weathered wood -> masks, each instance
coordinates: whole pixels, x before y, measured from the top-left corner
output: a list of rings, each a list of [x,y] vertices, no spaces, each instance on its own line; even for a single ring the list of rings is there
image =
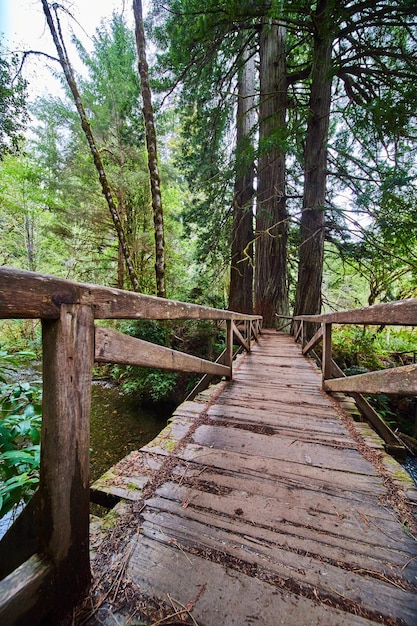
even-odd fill
[[[251,348],[251,343],[254,330],[252,321],[250,320],[245,320],[244,324],[245,326],[245,333],[247,344],[247,348],[245,349],[249,352],[250,352]]]
[[[232,324],[232,331],[240,343],[245,349],[248,352],[250,352],[250,338],[249,340],[250,335],[248,333],[248,339],[245,339],[233,321]]]
[[[224,358],[225,364],[231,368],[230,372],[232,373],[233,353],[233,335],[234,337],[233,328],[233,320],[226,320],[226,341],[225,356]]]
[[[301,337],[301,342],[303,346],[303,322],[301,319],[297,325],[295,334],[294,338],[296,343]]]
[[[233,384],[221,383],[213,401],[188,403],[177,410],[170,427],[177,421],[182,438],[174,449],[161,441],[149,444],[141,453],[161,457],[161,474],[152,476],[156,488],[147,499],[140,518],[140,536],[134,535],[126,574],[140,594],[165,599],[171,597],[190,607],[193,618],[209,626],[227,623],[332,625],[391,623],[414,624],[417,614],[415,579],[417,574],[416,541],[402,531],[399,519],[386,501],[387,489],[377,469],[361,455],[359,447],[330,399],[321,390],[321,373],[301,356],[301,350],[290,337],[267,331],[236,369]],[[181,430],[187,422],[190,429]]]
[[[52,601],[51,586],[54,570],[52,563],[39,555],[35,554],[20,566],[12,573],[0,582],[0,623],[5,626],[18,626],[28,624],[40,624],[46,613],[50,610]]]
[[[247,574],[238,572],[198,555],[190,556],[186,553],[180,551],[176,545],[168,545],[165,541],[157,542],[147,535],[139,538],[139,549],[132,559],[128,573],[134,573],[140,587],[150,596],[166,597],[166,589],[183,606],[192,606],[192,613],[197,623],[207,626],[218,626],[222,624],[239,625],[259,623],[265,626],[274,624],[320,626],[327,624],[334,626],[369,626],[371,622],[363,618],[321,605],[311,599],[306,598],[257,578],[249,578]],[[175,571],[177,576],[171,575]]]
[[[101,327],[95,327],[95,358],[96,362],[118,363],[139,366],[156,367],[169,370],[199,373],[206,373],[221,376],[230,376],[230,367],[209,361],[135,338],[123,334],[113,330]]]
[[[322,325],[323,333],[323,345],[322,368],[322,375],[324,380],[331,378],[332,374],[332,326],[329,322]]]
[[[85,304],[94,308],[94,318],[101,319],[190,319],[233,320],[262,319],[258,316],[249,316],[245,314],[175,301],[122,290],[72,282],[54,277],[10,268],[0,268],[0,318],[31,318],[58,319],[61,305],[66,304]]]
[[[224,384],[214,403],[188,403],[178,409],[170,426],[177,420],[182,439],[171,453],[163,443],[148,445],[142,454],[161,455],[161,477],[154,476],[157,489],[147,497],[140,519],[140,536],[134,535],[127,574],[138,593],[163,599],[169,596],[190,607],[193,617],[209,625],[229,623],[275,624],[278,615],[290,626],[313,624],[395,623],[414,624],[417,611],[414,580],[417,573],[416,542],[402,531],[398,519],[385,500],[386,488],[377,470],[359,453],[359,446],[347,430],[333,404],[322,392],[320,372],[301,357],[301,350],[275,333],[267,332],[240,364],[232,385]],[[182,431],[184,419],[192,430]],[[275,364],[271,353],[278,355]],[[120,475],[114,486],[120,486]]]
[[[303,355],[307,354],[317,346],[323,339],[323,326],[321,326],[307,344],[303,347],[302,351]]]
[[[373,324],[378,325],[382,324],[395,325],[417,325],[417,298],[405,300],[392,302],[388,303],[376,304],[372,306],[338,312],[315,315],[303,315],[297,316],[293,319],[314,323],[362,324]]]
[[[375,584],[374,580],[361,575],[355,568],[351,569],[348,585],[346,574],[340,566],[328,561],[324,567],[322,562],[311,557],[311,553],[292,552],[274,542],[261,542],[259,536],[251,537],[245,532],[249,524],[242,528],[243,532],[235,532],[232,527],[226,530],[210,528],[210,533],[204,521],[194,522],[192,510],[188,515],[187,528],[180,522],[182,505],[184,494],[181,500],[175,499],[178,503],[170,515],[163,512],[166,507],[166,498],[152,502],[162,510],[146,515],[146,520],[141,529],[144,535],[167,545],[166,537],[175,536],[175,543],[200,553],[216,551],[221,544],[230,559],[244,557],[244,564],[250,572],[251,567],[256,567],[262,578],[272,582],[275,576],[279,581],[284,581],[291,571],[291,588],[304,587],[314,587],[322,597],[327,595],[330,587],[336,597],[338,593],[348,601],[357,603],[359,599],[362,610],[373,611],[376,618],[379,603],[381,607],[390,606],[392,618],[407,619],[406,624],[412,624],[415,613],[415,599],[411,591],[407,592],[390,584],[388,568],[382,566],[380,570],[371,570],[388,579],[385,583]],[[196,508],[203,501],[205,506],[215,503],[215,496],[196,490],[189,490],[187,495],[190,499],[198,493]],[[235,499],[234,503],[230,502],[227,518],[233,517],[233,505],[237,510],[241,504]],[[224,504],[230,499],[227,495],[216,498]],[[357,555],[353,554],[351,560],[354,565]],[[306,619],[300,624],[311,624]],[[326,620],[323,615],[323,623],[333,623]],[[378,589],[379,597],[375,598],[376,589]],[[371,566],[372,560],[368,558],[367,562]],[[359,558],[359,562],[364,563],[365,559]],[[276,588],[279,593],[279,583]],[[220,514],[216,506],[216,513]],[[327,583],[330,577],[331,584]]]
[[[369,421],[386,444],[387,451],[397,458],[404,460],[406,456],[406,448],[402,442],[386,423],[378,414],[364,397],[359,393],[351,392],[349,395],[353,398],[357,406],[367,420]],[[346,378],[346,376],[338,365],[332,360],[332,370],[333,376],[341,378]]]
[[[89,547],[89,426],[91,391],[91,380],[94,352],[94,329],[92,308],[87,305],[70,305],[62,304],[60,320],[43,321],[43,408],[41,458],[39,491],[40,499],[39,524],[41,531],[39,539],[39,551],[51,559],[56,569],[56,583],[54,590],[57,603],[55,608],[57,615],[62,614],[86,591],[90,580]]]
[[[39,509],[39,490],[37,490],[31,499],[25,506],[6,533],[1,539],[0,544],[0,580],[8,575],[37,552],[38,547],[39,525],[38,513]]]
[[[200,392],[208,388],[208,387],[215,377],[213,374],[205,374],[198,382],[191,391],[185,399],[185,401],[190,401],[194,399]],[[215,362],[221,364],[225,364],[226,354],[226,349],[224,349]]]
[[[351,376],[324,381],[324,388],[329,391],[337,391],[376,394],[417,395],[417,364],[410,365],[387,369]]]

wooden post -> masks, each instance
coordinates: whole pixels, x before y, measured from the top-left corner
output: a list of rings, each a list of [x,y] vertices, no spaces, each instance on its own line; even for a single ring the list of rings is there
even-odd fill
[[[322,371],[323,381],[332,378],[332,371],[333,367],[332,362],[332,323],[324,323],[323,326],[323,348]]]
[[[54,596],[56,600],[54,617],[65,614],[88,588],[91,579],[89,555],[89,467],[91,380],[94,352],[94,316],[92,307],[85,305],[62,304],[59,320],[43,320],[43,415],[41,448],[39,525],[40,529],[39,552],[49,557],[55,566]]]
[[[251,346],[252,324],[251,320],[246,320],[245,322],[246,334],[246,338],[249,350],[248,348],[249,353],[250,352]]]
[[[226,346],[225,363],[230,369],[230,375],[228,378],[232,379],[232,374],[233,352],[233,327],[232,320],[226,320]]]

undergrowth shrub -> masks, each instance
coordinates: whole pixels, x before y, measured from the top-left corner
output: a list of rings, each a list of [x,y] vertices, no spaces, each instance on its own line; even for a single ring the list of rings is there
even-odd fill
[[[8,382],[8,377],[24,361],[36,355],[22,351],[11,355],[4,350],[0,350],[0,518],[20,502],[27,502],[33,494],[39,481],[40,448],[41,410],[41,384],[25,382]]]
[[[386,368],[405,365],[416,361],[417,353],[417,334],[415,328],[399,327],[355,326],[351,325],[341,326],[334,325],[332,339],[333,357],[346,375],[353,375]],[[417,418],[416,414],[417,398],[412,396],[389,396],[382,394],[365,396],[373,407],[391,428],[407,435],[415,438],[417,434]]]
[[[340,326],[334,325],[332,338],[333,358],[344,371],[353,368],[362,368],[369,371],[402,364],[414,359],[414,355],[417,351],[417,335],[414,329],[387,327],[365,326],[356,326],[352,325]]]
[[[224,347],[225,339],[225,333],[220,324],[205,320],[178,320],[172,321],[134,320],[122,323],[119,327],[121,331],[134,337],[209,360],[215,360]],[[137,395],[145,401],[178,403],[182,400],[198,379],[197,375],[151,368],[117,365],[111,368],[111,377],[119,382],[124,393]]]

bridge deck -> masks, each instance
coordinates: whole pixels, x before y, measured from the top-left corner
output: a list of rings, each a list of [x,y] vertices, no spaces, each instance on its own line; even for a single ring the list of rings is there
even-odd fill
[[[394,481],[387,477],[377,443],[370,447],[354,432],[364,427],[351,427],[334,401],[322,392],[320,372],[300,354],[300,349],[288,335],[266,331],[238,367],[232,383],[221,384],[214,393],[179,407],[170,426],[159,438],[139,452],[133,453],[112,472],[103,488],[135,500],[133,511],[103,544],[96,557],[96,566],[108,562],[108,573],[116,572],[111,589],[101,582],[96,586],[96,595],[106,598],[94,615],[106,623],[137,623],[137,619],[164,624],[195,624],[208,626],[260,624],[268,626],[314,625],[417,624],[417,543],[403,524],[406,508],[399,512],[390,502],[414,493],[407,480],[397,489],[403,479],[398,465]],[[117,543],[118,552],[110,565],[109,555]],[[109,618],[109,611],[117,614],[117,622]]]

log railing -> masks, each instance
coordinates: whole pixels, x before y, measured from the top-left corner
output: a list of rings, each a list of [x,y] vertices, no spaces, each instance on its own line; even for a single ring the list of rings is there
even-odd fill
[[[364,417],[369,420],[385,442],[386,451],[400,458],[405,457],[405,446],[397,436],[372,408],[362,394],[374,394],[417,395],[417,364],[396,367],[346,377],[332,358],[332,324],[339,324],[417,326],[417,298],[402,301],[380,304],[362,308],[318,315],[302,315],[294,318],[294,332],[296,340],[301,340],[303,354],[307,354],[315,349],[319,343],[323,342],[321,363],[323,382],[323,389],[329,392],[344,392],[353,398]],[[321,325],[315,334],[308,340],[310,333],[304,332],[307,324]]]
[[[233,345],[239,343],[249,352],[251,342],[261,331],[261,317],[185,303],[94,285],[75,283],[54,277],[0,267],[0,319],[41,319],[43,354],[43,417],[42,421],[40,481],[38,490],[0,543],[0,624],[36,623],[57,623],[86,590],[90,581],[89,534],[89,424],[92,370],[94,361],[162,368],[230,378],[233,372]],[[183,319],[222,320],[226,325],[226,348],[220,360],[216,363],[124,335],[114,330],[94,325],[95,319],[142,319],[165,320]]]

